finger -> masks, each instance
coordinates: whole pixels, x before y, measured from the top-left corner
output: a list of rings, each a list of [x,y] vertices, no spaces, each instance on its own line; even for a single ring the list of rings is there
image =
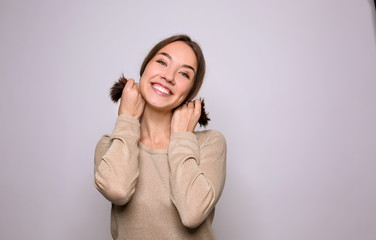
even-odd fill
[[[186,103],[182,103],[179,108],[180,109],[186,108],[188,106],[188,102],[184,102]]]
[[[138,82],[135,82],[133,86],[133,88],[137,89],[135,90],[140,90],[140,86]]]
[[[187,104],[187,106],[189,109],[193,109],[194,107],[194,103],[195,102],[191,101]]]
[[[200,115],[201,113],[201,101],[200,99],[196,99],[194,102],[194,110],[195,114]]]
[[[134,83],[134,79],[132,78],[128,79],[128,80],[124,88],[124,89],[129,90],[133,87]]]

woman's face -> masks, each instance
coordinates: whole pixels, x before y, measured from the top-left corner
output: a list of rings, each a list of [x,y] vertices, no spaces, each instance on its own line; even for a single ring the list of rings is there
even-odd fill
[[[158,51],[158,52],[150,61],[147,65],[140,80],[140,91],[146,102],[150,105],[161,110],[171,110],[180,105],[185,100],[193,85],[197,68],[197,63],[196,56],[190,46],[180,40],[167,45]]]

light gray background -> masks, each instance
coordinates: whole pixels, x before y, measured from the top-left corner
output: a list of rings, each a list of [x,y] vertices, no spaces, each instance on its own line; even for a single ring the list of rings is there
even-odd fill
[[[177,33],[187,33],[201,44],[207,59],[208,68],[206,81],[199,96],[205,97],[212,121],[208,127],[218,129],[226,136],[228,147],[228,170],[225,190],[218,205],[214,225],[219,239],[290,240],[375,240],[376,236],[376,52],[375,12],[372,0],[206,1],[5,1],[0,1],[0,157],[0,239],[46,239],[50,240],[83,239],[110,239],[109,225],[110,205],[93,187],[93,153],[95,145],[102,134],[111,132],[117,116],[117,106],[109,101],[108,90],[121,73],[137,78],[141,62],[151,47],[161,39]]]

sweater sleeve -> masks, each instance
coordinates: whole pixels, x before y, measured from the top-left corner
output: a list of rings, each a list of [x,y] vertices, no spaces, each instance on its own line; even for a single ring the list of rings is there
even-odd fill
[[[170,171],[171,198],[178,211],[183,224],[187,227],[192,228],[199,226],[208,216],[211,212],[219,199],[224,187],[226,171],[226,144],[225,139],[222,134],[216,131],[209,131],[203,136],[203,140],[200,144],[195,133],[183,132],[172,133],[168,151]]]
[[[105,135],[100,139],[95,148],[94,181],[95,186],[108,200],[117,205],[124,205],[130,200],[134,192],[137,179],[139,174],[138,159],[139,151],[138,144],[140,137],[140,126],[138,121],[130,115],[125,114],[121,114],[118,118],[112,135]]]

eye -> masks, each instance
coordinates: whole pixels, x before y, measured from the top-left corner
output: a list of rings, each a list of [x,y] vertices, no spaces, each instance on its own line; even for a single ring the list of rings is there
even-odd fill
[[[189,79],[190,79],[190,77],[187,73],[183,72],[179,73],[186,78]]]
[[[164,66],[168,66],[167,65],[163,60],[157,60],[158,63]]]

